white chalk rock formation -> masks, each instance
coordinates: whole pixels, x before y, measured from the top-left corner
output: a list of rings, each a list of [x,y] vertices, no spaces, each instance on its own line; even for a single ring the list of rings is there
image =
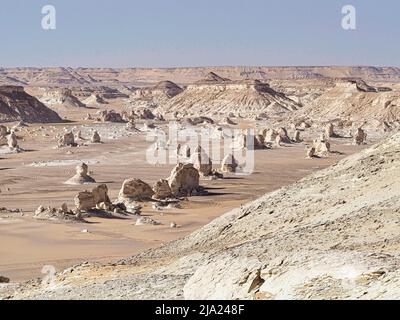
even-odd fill
[[[139,179],[128,179],[124,181],[118,197],[118,201],[124,203],[130,203],[136,201],[143,201],[151,199],[154,194],[154,192],[150,186],[150,185],[143,181]]]
[[[17,138],[14,132],[11,132],[7,137],[8,148],[13,149],[13,150],[18,148],[18,143]]]
[[[293,142],[298,143],[302,141],[300,136],[300,132],[299,130],[295,130],[293,136]]]
[[[194,168],[192,164],[177,164],[172,171],[170,176],[168,180],[169,185],[174,196],[190,196],[199,186],[199,174],[198,170]]]
[[[173,195],[170,187],[168,181],[164,179],[160,179],[154,184],[153,189],[154,194],[153,197],[155,199],[164,199],[173,197]]]
[[[101,143],[101,138],[97,130],[95,130],[91,138],[91,143]]]
[[[65,132],[58,141],[58,146],[59,148],[64,147],[69,147],[67,146],[74,147],[78,145],[75,142],[75,138],[73,132]]]
[[[365,132],[362,128],[358,128],[356,134],[354,136],[354,141],[353,141],[355,145],[360,145],[365,144],[366,138],[367,138],[367,134]]]
[[[205,151],[200,147],[202,146],[197,146],[190,158],[190,163],[192,163],[195,169],[197,169],[202,176],[208,176],[212,174],[212,162],[211,160]]]
[[[64,183],[72,185],[89,184],[97,182],[93,179],[93,178],[88,175],[88,168],[87,164],[83,163],[76,167],[76,174],[71,178]]]
[[[75,196],[74,200],[76,208],[76,211],[80,212],[81,211],[89,211],[92,209],[96,208],[97,204],[104,203],[111,204],[108,194],[108,190],[107,185],[103,184],[92,189],[92,191],[84,191],[80,192]]]
[[[325,129],[325,134],[326,138],[330,138],[335,136],[334,131],[334,127],[332,123],[331,123],[327,124],[327,125]]]
[[[232,154],[227,154],[229,155],[225,156],[222,162],[221,167],[221,171],[223,172],[232,173],[236,172],[237,166],[238,168],[238,163],[237,161]]]

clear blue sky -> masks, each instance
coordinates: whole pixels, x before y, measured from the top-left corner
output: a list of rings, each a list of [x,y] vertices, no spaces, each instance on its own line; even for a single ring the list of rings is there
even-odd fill
[[[150,67],[243,65],[355,65],[400,66],[400,0],[394,0],[218,0],[24,0],[2,0],[0,12],[0,67],[25,66]],[[47,4],[53,4],[57,10],[57,30],[45,32],[41,27],[41,7]],[[341,28],[341,7],[352,3],[357,9],[357,31],[346,31]]]

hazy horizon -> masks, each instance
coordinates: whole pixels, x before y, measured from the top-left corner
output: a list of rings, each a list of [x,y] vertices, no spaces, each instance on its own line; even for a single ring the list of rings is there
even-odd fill
[[[334,0],[327,2],[308,0],[297,2],[286,0],[254,0],[244,1],[236,0],[204,1],[200,2],[179,0],[161,1],[92,0],[80,1],[43,0],[31,1],[16,0],[3,2],[0,14],[0,33],[4,44],[0,53],[0,63],[2,67],[38,67],[129,68],[165,68],[247,66],[277,67],[344,66],[398,66],[400,53],[398,12],[400,12],[400,2],[393,0],[388,0],[382,3],[370,0]],[[341,25],[343,15],[340,9],[349,3],[356,8],[356,30],[344,30]],[[56,30],[46,30],[42,28],[42,7],[50,4],[56,8]]]
[[[0,69],[15,69],[19,68],[22,69],[26,68],[37,69],[69,68],[76,69],[127,69],[175,69],[216,68],[396,68],[400,68],[400,66],[388,65],[215,65],[193,66],[167,66],[163,67],[153,66],[143,67],[139,66],[115,67],[106,67],[98,66],[94,67],[88,66],[61,66],[63,65],[56,66],[22,66],[10,66],[4,67],[0,66]]]

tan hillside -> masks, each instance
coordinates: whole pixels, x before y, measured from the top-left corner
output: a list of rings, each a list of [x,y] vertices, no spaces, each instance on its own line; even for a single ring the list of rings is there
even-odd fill
[[[353,81],[342,80],[337,82],[334,87],[326,91],[301,110],[299,114],[315,119],[323,119],[327,121],[335,119],[358,121],[376,121],[395,122],[400,120],[400,94],[398,90],[388,91],[379,91],[384,89],[376,88],[368,85],[362,81],[357,82]]]
[[[84,108],[87,106],[78,99],[78,98],[73,95],[71,89],[61,88],[56,89],[45,89],[43,94],[40,100],[47,105],[52,106],[61,106],[67,108]]]
[[[27,122],[47,123],[54,122],[61,122],[62,120],[57,113],[47,107],[34,97],[26,93],[22,87],[16,86],[0,86],[0,122],[22,121]]]
[[[162,81],[170,80],[180,84],[187,84],[195,82],[209,72],[213,72],[221,77],[234,80],[253,79],[269,80],[274,79],[293,79],[291,80],[354,77],[362,78],[368,81],[385,81],[400,82],[400,69],[395,67],[374,67],[370,66],[350,67],[320,67],[316,66],[304,67],[269,67],[265,66],[255,67],[244,66],[240,67],[228,67],[204,67],[170,68],[126,68],[122,69],[102,68],[0,68],[0,84],[48,85],[100,85],[111,84],[115,85],[130,84],[139,84],[147,86]]]
[[[176,84],[170,81],[162,81],[153,86],[148,87],[144,87],[136,90],[131,94],[130,98],[133,105],[137,105],[158,106],[167,103],[168,100],[181,93],[184,90]]]
[[[178,112],[180,116],[196,115],[211,116],[225,115],[232,113],[238,116],[258,116],[261,114],[268,116],[275,116],[296,110],[299,105],[281,93],[275,91],[267,84],[256,80],[234,81],[228,81],[224,79],[215,78],[211,81],[206,79],[190,85],[180,94],[168,101],[169,102],[159,108],[159,112],[168,114],[172,114]]]

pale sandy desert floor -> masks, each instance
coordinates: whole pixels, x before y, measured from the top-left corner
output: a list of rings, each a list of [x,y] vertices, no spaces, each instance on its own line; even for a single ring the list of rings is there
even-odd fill
[[[256,198],[265,193],[298,180],[313,171],[329,166],[343,157],[358,151],[363,147],[351,146],[351,139],[333,139],[331,148],[341,152],[322,159],[305,159],[305,143],[290,145],[279,149],[255,151],[255,170],[251,176],[228,176],[224,179],[211,181],[205,180],[200,182],[211,193],[207,196],[192,197],[182,203],[182,208],[157,211],[148,203],[144,205],[142,214],[151,216],[163,224],[156,226],[135,226],[136,217],[116,218],[88,218],[89,223],[60,223],[34,220],[31,215],[39,205],[59,207],[63,201],[73,208],[73,198],[77,192],[91,188],[91,186],[69,186],[62,183],[74,175],[76,164],[83,160],[88,163],[93,177],[99,183],[107,183],[111,199],[115,199],[124,180],[128,178],[140,178],[151,185],[159,179],[168,177],[173,165],[155,166],[146,163],[145,151],[149,145],[143,133],[120,137],[119,132],[123,132],[124,124],[89,124],[81,121],[67,124],[56,124],[52,130],[50,126],[31,125],[28,129],[32,132],[36,128],[38,136],[29,138],[23,130],[17,134],[23,138],[19,145],[28,152],[0,156],[0,206],[9,209],[21,209],[22,213],[0,214],[0,274],[10,278],[13,282],[25,280],[41,275],[41,270],[44,265],[53,265],[58,270],[85,261],[105,261],[122,258],[159,245],[167,241],[183,237],[224,213]],[[83,136],[89,137],[89,130],[94,126],[99,130],[105,143],[98,145],[89,144],[78,148],[56,148],[55,134],[62,131],[64,127],[81,127]],[[178,224],[180,228],[169,228],[172,221]],[[108,136],[101,132],[112,132]],[[83,233],[86,228],[89,232]]]

